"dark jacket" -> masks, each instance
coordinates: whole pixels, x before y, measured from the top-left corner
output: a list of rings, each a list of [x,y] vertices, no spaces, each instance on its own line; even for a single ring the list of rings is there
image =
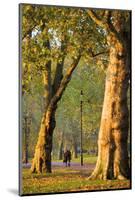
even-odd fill
[[[64,158],[63,162],[65,162],[69,161],[70,163],[71,157],[71,153],[68,149],[65,153],[64,151]]]

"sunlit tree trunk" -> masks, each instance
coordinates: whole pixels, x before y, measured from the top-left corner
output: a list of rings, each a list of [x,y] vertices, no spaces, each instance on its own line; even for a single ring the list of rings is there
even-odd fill
[[[126,51],[123,45],[118,42],[116,38],[109,38],[113,41],[114,39],[114,45],[110,49],[110,61],[107,72],[104,101],[100,128],[98,142],[98,158],[95,170],[91,176],[91,178],[102,178],[100,179],[114,178],[121,179],[125,177],[129,177],[129,172],[128,153],[127,149],[128,127],[128,119],[127,96],[127,92],[129,81],[129,73],[127,65],[126,56]]]
[[[35,153],[31,170],[33,172],[37,171],[36,172],[40,173],[44,171],[47,173],[51,172],[51,161],[52,143],[52,137],[53,131],[55,127],[55,120],[54,116],[55,114],[55,110],[53,106],[51,109],[49,107],[48,110],[46,112],[45,117],[43,117],[41,124],[38,140],[35,150]]]
[[[32,163],[32,167],[31,168],[32,172],[37,172],[39,173],[43,171],[43,165],[45,170],[45,171],[49,172],[50,170],[51,172],[50,167],[46,158],[45,157],[45,142],[47,139],[46,140],[45,127],[45,122],[47,110],[52,96],[51,78],[51,62],[49,61],[46,65],[44,70],[42,74],[43,75],[44,93],[44,111],[43,116],[41,122],[40,129],[39,131],[37,144],[35,150],[34,158]]]
[[[78,64],[78,63],[80,59],[80,55],[78,58],[74,60],[70,67],[68,69],[65,75],[58,86],[55,94],[51,96],[50,101],[49,101],[44,114],[42,118],[37,144],[35,150],[34,158],[32,163],[31,170],[32,172],[36,172],[41,173],[44,171],[47,173],[51,173],[52,169],[51,168],[51,159],[52,145],[53,131],[55,127],[56,122],[55,121],[55,113],[57,108],[57,104],[58,102],[61,98],[63,93],[66,88],[67,85],[71,78],[72,73]],[[50,88],[48,91],[48,95],[50,90]],[[48,80],[46,79],[45,79],[46,81]],[[47,94],[46,92],[45,96]]]
[[[114,32],[110,32],[107,37],[107,41],[110,46],[109,63],[106,76],[105,91],[103,107],[100,128],[98,142],[98,157],[95,169],[89,178],[92,179],[104,179],[102,180],[111,179],[124,179],[130,177],[130,171],[129,164],[127,143],[128,135],[128,117],[127,96],[127,92],[129,84],[129,77],[130,63],[129,50],[130,46],[127,42],[131,43],[125,39],[123,41],[123,33],[120,29],[121,21],[117,17],[117,26],[118,26],[116,30],[119,35]]]

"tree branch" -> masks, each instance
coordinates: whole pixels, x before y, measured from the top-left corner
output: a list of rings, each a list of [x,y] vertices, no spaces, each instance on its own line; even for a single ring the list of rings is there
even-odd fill
[[[62,95],[65,89],[71,78],[73,72],[77,66],[80,60],[81,56],[80,54],[77,58],[78,59],[75,59],[71,65],[67,70],[67,71],[61,82],[60,86],[57,91],[55,97],[56,95],[56,99],[59,99]]]
[[[95,54],[92,50],[91,47],[89,50],[91,54],[91,57],[95,57],[103,54],[109,53],[108,49],[107,51],[103,51]]]
[[[63,93],[71,79],[72,74],[75,69],[77,66],[80,60],[81,56],[80,54],[77,58],[78,59],[75,59],[71,65],[67,70],[66,73],[63,78],[58,89],[57,90],[55,94],[51,100],[50,104],[49,105],[48,110],[50,110],[50,112],[48,112],[48,114],[51,113],[51,110],[54,109],[55,105],[57,106],[57,103],[61,98],[63,94]],[[47,118],[49,117],[48,115]]]
[[[93,10],[86,10],[88,14],[95,23],[106,30],[108,30],[108,24],[103,20],[101,20]],[[107,14],[107,13],[106,12],[106,14]]]
[[[66,34],[63,34],[63,38],[64,37],[62,41],[61,42],[61,46],[60,48],[61,52],[58,59],[56,68],[55,75],[52,87],[53,87],[53,93],[55,94],[60,84],[63,77],[63,72],[64,62],[67,52],[68,44],[68,40]],[[59,62],[59,59],[61,59],[61,62]],[[61,54],[62,52],[62,56]]]
[[[43,75],[44,91],[44,97],[45,99],[44,104],[46,110],[50,102],[50,100],[52,96],[52,92],[51,77],[51,67],[52,63],[51,60],[48,60],[45,65],[44,67],[43,65],[43,72],[42,70]],[[46,47],[50,50],[51,50],[49,38],[48,40],[44,42],[45,47]]]
[[[105,20],[101,20],[93,10],[86,10],[88,14],[95,23],[104,29],[108,32],[109,32],[115,35],[120,42],[121,40],[121,39],[118,32],[117,31],[111,22],[111,16],[112,12],[110,10],[106,10],[104,14]]]
[[[51,78],[51,61],[47,62],[44,70],[43,71],[43,76],[44,90],[44,99],[45,97],[44,104],[44,109],[46,110],[49,104],[51,97],[52,93]]]
[[[60,55],[58,59],[56,68],[53,84],[52,86],[53,90],[54,95],[55,94],[57,90],[57,89],[59,86],[63,77],[63,73],[64,61],[66,56],[65,53],[63,53],[65,49],[65,47],[64,43],[65,42],[61,43],[61,51],[63,54],[64,55]],[[61,59],[61,62],[59,62],[59,59]]]
[[[58,61],[56,68],[55,75],[52,87],[53,89],[53,93],[54,95],[56,91],[59,86],[61,81],[63,77],[63,69],[65,56],[63,56],[62,59],[63,60],[59,63]]]

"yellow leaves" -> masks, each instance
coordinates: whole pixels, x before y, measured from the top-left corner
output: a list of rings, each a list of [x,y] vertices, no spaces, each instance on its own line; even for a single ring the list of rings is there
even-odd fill
[[[37,52],[37,48],[35,46],[33,49],[34,54],[35,53]]]
[[[112,180],[107,181],[99,180],[87,180],[87,178],[90,172],[89,167],[86,169],[87,168],[79,169],[74,169],[74,167],[67,168],[61,167],[55,167],[52,174],[39,174],[41,175],[35,174],[31,174],[29,173],[29,169],[23,169],[23,193],[25,194],[40,193],[53,193],[57,192],[74,191],[85,191],[85,190],[89,191],[94,190],[115,189],[126,188],[130,188],[130,182],[129,180],[121,181]]]
[[[27,12],[31,10],[32,6],[30,5],[26,5],[25,8],[25,12]]]
[[[28,71],[31,71],[31,64],[29,62],[27,65]]]

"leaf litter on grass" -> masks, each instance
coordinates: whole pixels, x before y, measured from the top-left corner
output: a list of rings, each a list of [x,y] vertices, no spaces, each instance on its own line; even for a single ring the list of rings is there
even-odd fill
[[[105,181],[97,180],[91,181],[93,180],[87,180],[87,178],[90,174],[90,167],[87,167],[89,166],[83,168],[79,166],[80,167],[72,167],[68,168],[58,167],[53,167],[53,171],[51,174],[47,174],[43,173],[44,174],[31,174],[29,170],[30,169],[23,169],[23,193],[25,194],[40,193],[48,193],[78,191],[87,191],[96,190],[113,189],[130,188],[130,182],[129,180],[123,181],[115,181],[117,180],[109,181]]]

